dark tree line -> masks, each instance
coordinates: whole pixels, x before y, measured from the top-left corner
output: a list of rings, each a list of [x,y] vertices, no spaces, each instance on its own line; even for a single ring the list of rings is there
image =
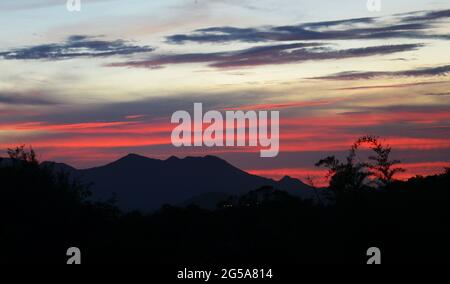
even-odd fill
[[[328,167],[330,176],[330,191],[333,197],[331,202],[320,204],[311,200],[301,200],[276,189],[266,187],[252,191],[236,200],[222,202],[217,210],[205,210],[192,206],[180,208],[167,205],[151,215],[138,212],[121,212],[112,202],[102,203],[90,200],[89,186],[81,184],[64,173],[57,173],[51,168],[40,165],[34,152],[20,147],[9,151],[9,162],[0,161],[0,263],[66,263],[66,249],[73,246],[81,248],[84,263],[149,263],[172,264],[238,264],[365,263],[367,248],[378,247],[383,251],[383,261],[389,263],[425,263],[448,262],[450,168],[441,174],[427,177],[416,177],[406,181],[395,180],[395,174],[401,172],[397,161],[390,160],[391,147],[382,145],[375,137],[362,137],[352,146],[348,157],[343,163],[335,157],[324,158],[318,165]],[[358,149],[367,144],[372,154],[363,162],[358,156]]]

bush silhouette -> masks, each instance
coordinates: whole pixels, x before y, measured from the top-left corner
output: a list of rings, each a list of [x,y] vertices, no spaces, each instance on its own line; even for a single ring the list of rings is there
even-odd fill
[[[390,156],[392,149],[389,145],[383,145],[376,136],[365,136],[358,139],[352,146],[347,157],[345,162],[342,162],[334,156],[330,156],[320,161],[315,165],[318,167],[326,167],[329,171],[328,176],[330,178],[330,188],[338,194],[357,193],[375,184],[377,188],[386,186],[394,181],[394,176],[399,173],[406,170],[394,166],[401,163],[399,160],[391,160]],[[357,151],[364,145],[368,145],[374,154],[368,157],[368,161],[357,161]]]
[[[327,166],[332,174],[330,188],[339,193],[339,198],[324,205],[298,199],[276,189],[267,187],[251,191],[245,195],[224,201],[217,210],[204,210],[193,206],[185,208],[167,205],[152,214],[137,212],[124,213],[119,211],[113,203],[99,203],[91,200],[87,186],[79,183],[71,176],[40,165],[35,154],[20,147],[9,152],[13,162],[0,164],[0,263],[66,263],[66,250],[70,247],[81,248],[83,263],[136,263],[189,265],[202,264],[236,264],[269,265],[273,264],[366,263],[366,249],[376,246],[382,250],[384,263],[431,263],[448,262],[450,169],[441,174],[427,177],[416,177],[406,181],[398,181],[394,179],[396,161],[389,161],[390,148],[380,147],[376,140],[361,139],[353,147],[347,162],[343,163],[332,157],[324,160],[321,164]],[[353,155],[362,143],[367,142],[375,153],[375,159],[368,159],[374,167],[356,161]]]

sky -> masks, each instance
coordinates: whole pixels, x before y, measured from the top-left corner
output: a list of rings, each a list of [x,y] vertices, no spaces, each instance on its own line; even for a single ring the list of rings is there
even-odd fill
[[[173,156],[216,155],[249,172],[279,179],[286,175],[304,179],[309,176],[322,183],[323,171],[314,167],[315,162],[329,155],[344,156],[352,142],[362,135],[377,135],[394,148],[393,156],[402,160],[407,171],[402,177],[437,173],[450,164],[450,55],[449,50],[450,28],[450,4],[448,0],[411,0],[381,1],[381,11],[368,10],[366,0],[333,1],[329,0],[171,0],[157,1],[81,0],[81,12],[68,12],[65,0],[1,0],[0,8],[0,149],[22,145],[31,145],[38,153],[40,159],[68,163],[79,168],[98,166],[132,153],[163,159]],[[252,109],[278,110],[281,118],[280,155],[273,159],[261,159],[257,148],[175,148],[170,141],[172,113],[178,110],[192,111],[195,102],[203,102],[205,110]]]

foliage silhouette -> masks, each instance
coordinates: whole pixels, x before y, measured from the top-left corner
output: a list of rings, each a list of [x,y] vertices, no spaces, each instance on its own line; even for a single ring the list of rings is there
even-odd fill
[[[349,193],[356,194],[374,184],[378,187],[386,186],[393,182],[395,175],[406,170],[394,166],[402,162],[395,160],[390,160],[390,156],[392,149],[389,145],[383,145],[376,136],[363,136],[352,145],[345,163],[341,161],[334,156],[330,156],[316,163],[316,167],[324,167],[329,170],[327,178],[330,178],[330,188],[338,194],[347,194]],[[357,151],[364,145],[368,145],[375,154],[368,157],[368,161],[358,161]]]
[[[16,147],[15,149],[8,149],[7,152],[10,159],[15,162],[22,162],[35,165],[39,164],[39,163],[36,157],[35,151],[30,147],[30,150],[28,151],[25,150],[25,145],[21,145],[23,146]]]
[[[73,246],[81,248],[83,263],[139,263],[193,265],[198,264],[268,265],[273,264],[366,263],[366,249],[376,246],[382,250],[384,263],[447,263],[449,250],[449,204],[450,170],[435,176],[413,178],[407,181],[398,181],[393,178],[393,162],[389,162],[389,148],[379,148],[377,143],[370,142],[371,147],[382,150],[373,162],[382,168],[362,167],[351,156],[345,164],[331,158],[325,160],[322,164],[328,166],[334,175],[330,186],[334,191],[344,193],[334,202],[322,204],[296,198],[270,187],[260,188],[242,196],[225,200],[217,210],[205,210],[192,206],[181,208],[167,205],[151,215],[140,212],[122,213],[112,202],[104,203],[93,202],[90,198],[88,187],[78,182],[66,174],[56,172],[50,167],[44,167],[36,161],[33,154],[22,147],[11,152],[17,163],[0,165],[0,263],[66,263],[66,249]],[[374,173],[378,171],[384,175],[374,177],[381,179],[376,189],[368,186],[366,170]]]

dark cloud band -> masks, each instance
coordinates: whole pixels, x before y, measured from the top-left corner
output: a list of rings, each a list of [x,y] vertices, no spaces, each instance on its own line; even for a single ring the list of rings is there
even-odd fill
[[[32,93],[34,92],[28,93],[14,93],[0,92],[0,104],[11,105],[22,106],[26,105],[33,106],[49,106],[58,104],[57,102],[43,97],[38,93]]]
[[[397,16],[393,23],[385,21],[381,18],[359,18],[336,21],[331,21],[282,26],[253,28],[221,27],[215,27],[196,30],[188,34],[178,34],[167,37],[167,42],[175,44],[184,44],[187,42],[210,43],[233,42],[231,41],[250,42],[289,41],[345,40],[354,39],[389,39],[394,38],[437,39],[446,40],[450,39],[449,35],[435,34],[429,32],[434,26],[435,21],[445,19],[450,17],[450,10],[417,13],[406,17]]]
[[[419,44],[388,45],[339,50],[334,50],[317,43],[297,43],[286,45],[277,45],[258,47],[237,51],[230,52],[208,53],[183,54],[162,56],[140,61],[131,61],[111,64],[107,66],[115,67],[155,68],[174,64],[197,63],[209,63],[209,66],[217,68],[229,68],[281,64],[295,63],[313,60],[321,60],[338,59],[355,58],[396,53],[401,52],[415,50],[423,46]]]
[[[141,46],[135,45],[123,40],[108,41],[102,40],[97,40],[89,36],[77,35],[69,37],[65,42],[39,45],[0,52],[0,58],[12,60],[60,60],[77,58],[96,57],[103,57],[119,55],[128,55],[153,51],[154,49],[148,46]]]
[[[378,78],[383,77],[423,77],[444,76],[450,73],[450,65],[441,66],[428,68],[422,68],[413,70],[409,70],[393,72],[358,72],[352,71],[339,73],[321,77],[315,77],[309,79],[332,80],[361,80]]]

